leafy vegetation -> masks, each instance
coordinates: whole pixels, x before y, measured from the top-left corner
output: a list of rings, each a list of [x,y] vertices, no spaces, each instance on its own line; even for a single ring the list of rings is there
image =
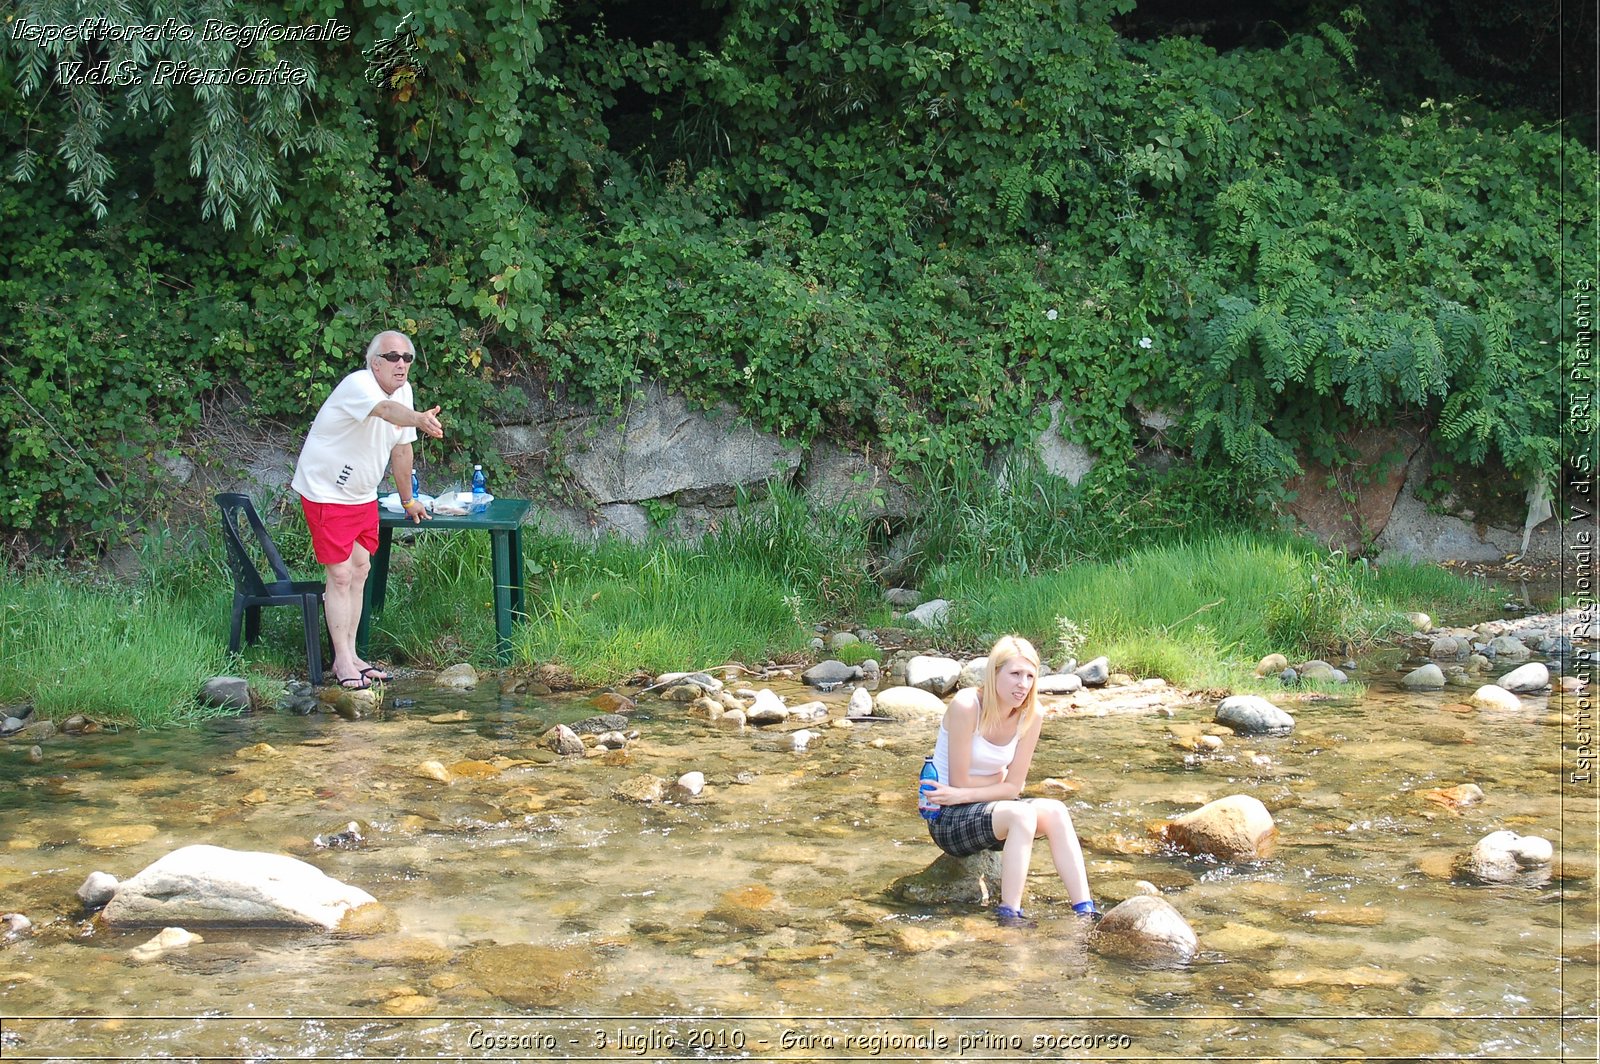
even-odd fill
[[[417,338],[429,398],[443,404],[454,449],[488,454],[489,415],[510,413],[518,386],[613,403],[652,379],[704,400],[730,399],[761,426],[806,440],[822,433],[864,439],[931,480],[1038,430],[1058,402],[1065,432],[1100,456],[1103,491],[1173,505],[1180,495],[1138,469],[1140,407],[1174,414],[1167,442],[1222,499],[1268,504],[1302,456],[1338,459],[1344,432],[1405,417],[1426,426],[1445,459],[1553,480],[1563,456],[1594,447],[1593,430],[1555,410],[1562,356],[1570,356],[1572,265],[1594,263],[1595,154],[1554,125],[1503,119],[1470,103],[1378,92],[1361,71],[1380,43],[1359,12],[1301,24],[1272,45],[1219,50],[1195,38],[1124,36],[1129,0],[1024,0],[1002,5],[725,0],[661,25],[633,4],[336,5],[326,0],[212,0],[194,5],[18,0],[6,19],[66,27],[98,14],[121,24],[342,25],[345,40],[50,41],[10,32],[0,44],[19,76],[0,85],[0,126],[17,182],[0,193],[0,377],[2,532],[88,554],[159,515],[174,445],[199,420],[198,394],[218,385],[241,386],[252,414],[304,421],[379,326],[399,325]],[[204,69],[304,69],[305,84],[202,85],[156,78],[160,61]],[[128,63],[129,81],[66,84],[72,61]]]
[[[1436,569],[1386,565],[1381,573],[1289,538],[1219,533],[1048,570],[1034,562],[1016,569],[991,566],[978,554],[943,567],[930,590],[957,602],[949,631],[934,638],[980,653],[998,632],[1019,630],[1049,654],[1108,655],[1116,668],[1198,689],[1251,688],[1255,661],[1274,650],[1298,658],[1368,646],[1397,630],[1402,610],[1422,609],[1442,618],[1466,621],[1489,614],[1499,600],[1490,589]],[[819,622],[883,627],[892,623],[874,583],[842,578],[867,567],[866,543],[841,551],[859,527],[850,517],[779,529],[762,519],[789,504],[750,512],[749,533],[714,536],[698,547],[672,542],[579,544],[562,536],[525,536],[525,565],[530,581],[530,622],[515,628],[515,665],[563,664],[581,684],[606,685],[634,675],[803,657]],[[292,610],[263,611],[263,641],[232,662],[224,651],[230,586],[206,542],[146,549],[144,574],[134,586],[73,576],[57,569],[0,574],[0,705],[32,701],[43,717],[83,713],[97,720],[143,725],[192,722],[216,713],[194,699],[202,679],[224,672],[243,674],[268,695],[302,670],[299,616]],[[397,541],[387,609],[373,636],[375,655],[428,669],[463,660],[492,665],[495,644],[483,537],[423,537]],[[304,535],[279,537],[292,570],[313,570]],[[877,652],[863,643],[836,654],[853,663]]]

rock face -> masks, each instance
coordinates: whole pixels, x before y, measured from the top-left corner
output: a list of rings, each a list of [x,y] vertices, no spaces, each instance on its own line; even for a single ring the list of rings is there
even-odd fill
[[[332,879],[310,864],[283,855],[233,850],[207,845],[193,845],[171,852],[121,884],[102,914],[107,924],[122,926],[268,926],[337,928],[348,911],[375,901],[367,892]]]
[[[936,720],[942,717],[946,706],[943,700],[930,692],[917,688],[902,686],[886,689],[878,694],[874,702],[874,715],[900,720],[917,721]]]
[[[916,504],[909,492],[882,469],[854,451],[849,451],[826,439],[818,439],[812,445],[799,485],[812,509],[828,511],[842,509],[853,510],[861,517],[881,517],[904,518],[912,513]]]
[[[1104,915],[1091,938],[1091,946],[1097,953],[1153,964],[1184,964],[1193,957],[1198,947],[1198,939],[1192,927],[1172,905],[1159,897],[1140,894],[1118,904]]]
[[[1345,434],[1343,441],[1356,452],[1348,466],[1330,468],[1310,458],[1302,458],[1303,472],[1285,484],[1292,502],[1285,504],[1292,515],[1317,535],[1318,540],[1356,553],[1385,531],[1407,476],[1407,465],[1422,443],[1420,434],[1400,428],[1373,428]],[[1364,476],[1351,476],[1352,470],[1361,470]]]
[[[1175,820],[1164,828],[1163,835],[1168,841],[1191,854],[1212,856],[1222,860],[1245,860],[1269,857],[1275,846],[1277,830],[1271,814],[1259,800],[1247,795],[1232,795],[1207,804]]]
[[[800,463],[800,452],[738,420],[729,407],[707,413],[692,407],[687,401],[650,384],[620,417],[579,417],[533,428],[562,431],[570,445],[562,451],[567,472],[594,503],[602,505],[671,497],[681,492],[722,490],[731,493],[734,487],[759,485],[775,477],[775,471],[790,472]],[[502,447],[521,442],[502,433]],[[549,450],[549,438],[538,450]]]
[[[1548,879],[1553,858],[1553,847],[1549,841],[1539,836],[1523,836],[1508,830],[1500,830],[1485,836],[1457,864],[1457,872],[1465,877],[1482,883],[1536,885]]]
[[[1249,695],[1230,696],[1218,705],[1215,718],[1218,723],[1223,724],[1240,734],[1258,734],[1271,735],[1286,734],[1294,729],[1295,722],[1292,716],[1266,699],[1259,696]]]
[[[922,689],[939,696],[947,694],[955,687],[962,670],[961,664],[952,658],[928,655],[916,655],[906,662],[906,685]]]

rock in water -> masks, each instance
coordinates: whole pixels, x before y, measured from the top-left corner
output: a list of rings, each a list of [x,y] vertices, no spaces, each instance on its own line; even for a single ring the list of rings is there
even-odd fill
[[[1500,830],[1485,836],[1456,864],[1459,874],[1482,883],[1501,884],[1537,885],[1549,878],[1554,854],[1552,844],[1540,836],[1522,836],[1510,830]]]
[[[847,665],[840,661],[829,659],[820,662],[802,673],[802,679],[811,686],[830,687],[862,676],[862,671],[859,667]]]
[[[201,943],[205,939],[180,927],[166,927],[156,937],[129,951],[128,956],[133,963],[146,964],[158,959],[167,953]]]
[[[625,801],[642,804],[655,804],[664,800],[667,794],[668,785],[665,779],[646,774],[633,777],[620,784],[613,793],[613,797]]]
[[[617,714],[603,714],[580,720],[569,725],[571,731],[576,735],[593,734],[601,734],[607,732],[628,729],[630,722],[627,717]]]
[[[451,689],[469,689],[475,687],[479,681],[477,670],[469,663],[461,663],[451,666],[439,672],[433,680],[436,687]]]
[[[998,899],[1001,869],[999,851],[985,851],[967,858],[958,858],[942,853],[926,868],[919,872],[901,877],[888,887],[888,893],[902,902],[915,905],[988,904]]]
[[[336,928],[347,911],[375,900],[364,891],[330,878],[312,865],[284,855],[233,850],[207,845],[191,845],[169,853],[123,883],[101,915],[106,924],[126,926],[272,926]]]
[[[565,725],[556,725],[550,729],[541,737],[541,741],[550,749],[564,757],[581,757],[584,753],[584,744],[575,732]]]
[[[91,872],[75,894],[86,909],[96,909],[108,903],[117,891],[120,885],[116,877],[102,871]]]
[[[780,723],[789,717],[789,710],[778,695],[769,689],[764,688],[759,690],[753,703],[746,712],[746,719],[750,724],[761,725]]]
[[[1480,707],[1511,711],[1521,710],[1521,703],[1517,696],[1501,687],[1492,684],[1479,687],[1467,701]]]
[[[1490,640],[1489,649],[1498,659],[1508,661],[1523,661],[1531,656],[1531,651],[1521,640],[1513,636],[1502,635]]]
[[[1098,953],[1151,964],[1184,964],[1193,957],[1198,947],[1198,939],[1191,926],[1173,906],[1160,897],[1140,894],[1127,899],[1107,912],[1095,929],[1090,945]]]
[[[1273,851],[1277,830],[1271,814],[1259,800],[1247,795],[1232,795],[1207,804],[1175,820],[1164,829],[1163,834],[1168,841],[1189,853],[1208,855],[1224,860],[1245,860],[1269,857]]]
[[[1404,676],[1401,682],[1405,687],[1416,690],[1435,690],[1442,689],[1446,682],[1444,674],[1438,665],[1429,663],[1411,671]]]
[[[962,670],[961,664],[952,658],[930,655],[916,655],[906,662],[906,685],[923,689],[939,696],[947,694],[954,688]]]
[[[706,782],[704,774],[698,771],[692,771],[684,774],[677,779],[672,790],[673,796],[682,799],[697,797],[704,792]]]
[[[1531,662],[1515,669],[1499,679],[1496,685],[1516,694],[1531,694],[1540,692],[1550,685],[1550,675],[1547,666],[1538,662]]]
[[[938,696],[919,688],[900,686],[886,689],[877,695],[874,704],[875,715],[903,721],[936,720],[945,712],[945,703]]]
[[[1216,722],[1227,726],[1240,734],[1257,734],[1268,735],[1285,734],[1293,730],[1295,722],[1292,716],[1266,699],[1259,696],[1249,695],[1239,695],[1227,698],[1219,704],[1215,717]]]

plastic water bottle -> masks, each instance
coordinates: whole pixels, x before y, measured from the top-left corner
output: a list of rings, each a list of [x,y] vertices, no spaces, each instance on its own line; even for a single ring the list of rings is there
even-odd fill
[[[938,819],[942,812],[942,808],[931,801],[930,794],[934,784],[940,781],[932,756],[927,756],[919,776],[919,812],[924,819],[930,821]]]
[[[412,498],[417,499],[420,494],[420,480],[417,472],[414,467],[411,477],[411,484],[413,493]]]
[[[481,465],[475,465],[472,477],[472,489],[471,512],[476,513],[482,513],[486,511],[488,504],[486,485],[486,478]]]

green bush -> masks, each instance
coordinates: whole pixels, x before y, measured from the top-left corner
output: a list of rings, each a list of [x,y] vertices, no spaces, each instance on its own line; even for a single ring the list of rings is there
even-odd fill
[[[1178,494],[1138,473],[1139,408],[1163,408],[1177,419],[1163,444],[1199,459],[1209,492],[1253,506],[1272,502],[1303,455],[1338,463],[1349,431],[1413,419],[1453,461],[1500,464],[1525,481],[1555,478],[1561,456],[1593,449],[1593,428],[1555,408],[1562,359],[1573,357],[1573,295],[1595,262],[1595,154],[1552,129],[1495,120],[1478,109],[1430,99],[1394,108],[1371,93],[1354,66],[1359,14],[1288,34],[1279,45],[1220,52],[1192,38],[1128,39],[1117,32],[1130,0],[934,5],[736,0],[655,36],[628,11],[541,3],[340,10],[353,35],[339,46],[209,54],[208,65],[282,58],[314,68],[308,87],[134,94],[120,86],[51,87],[50,64],[94,49],[0,40],[23,77],[0,86],[0,127],[19,148],[0,226],[10,259],[0,281],[0,415],[15,428],[1,458],[14,497],[0,530],[95,549],[123,534],[161,491],[157,461],[198,418],[196,396],[214,384],[243,384],[249,412],[303,423],[380,327],[401,326],[418,339],[420,394],[443,405],[450,434],[431,462],[490,456],[492,423],[519,405],[511,384],[613,404],[655,379],[704,402],[729,401],[762,426],[804,442],[821,435],[858,438],[935,481],[1036,432],[1059,400],[1066,434],[1098,456],[1106,500],[1178,504]],[[234,14],[284,25],[330,17],[325,3],[236,1]],[[17,14],[41,23],[73,14],[61,0],[22,0]]]

